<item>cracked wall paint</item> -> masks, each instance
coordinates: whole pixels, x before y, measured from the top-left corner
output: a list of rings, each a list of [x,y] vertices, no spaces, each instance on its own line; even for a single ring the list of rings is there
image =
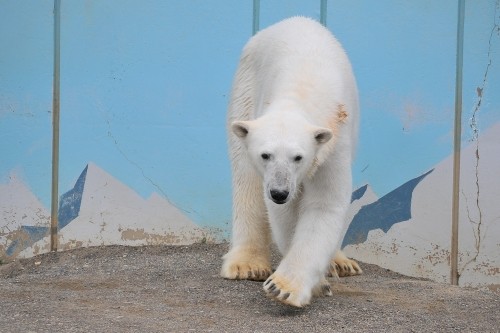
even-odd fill
[[[412,276],[423,277],[442,282],[449,282],[450,250],[452,162],[454,158],[450,156],[433,167],[433,171],[424,177],[415,187],[410,198],[411,215],[407,216],[407,220],[393,224],[389,229],[373,228],[365,230],[367,237],[365,242],[347,244],[344,250],[347,254],[357,259],[372,263]],[[459,264],[461,276],[459,282],[461,286],[482,286],[487,287],[497,285],[499,280],[500,254],[497,250],[500,246],[500,207],[494,198],[500,198],[500,182],[496,174],[500,167],[500,151],[497,143],[500,142],[500,121],[480,134],[482,156],[479,168],[479,186],[481,190],[480,204],[481,216],[478,211],[471,211],[470,206],[475,207],[475,202],[468,205],[465,199],[471,197],[475,199],[477,195],[476,178],[476,149],[474,142],[463,148],[462,175],[459,234]],[[384,198],[379,199],[371,195],[370,199],[361,197],[354,201],[349,216],[354,216],[362,210],[369,210],[373,207],[380,207]],[[397,206],[406,205],[396,199],[391,201]],[[482,222],[478,231],[477,222],[480,217]],[[365,212],[362,216],[373,216],[370,212]],[[477,237],[477,231],[481,232],[481,239]],[[367,227],[373,224],[360,222]],[[408,198],[400,197],[401,201]]]
[[[466,12],[464,74],[464,109],[470,111],[470,119],[464,121],[469,132],[464,133],[461,163],[459,241],[459,284],[463,286],[482,286],[493,290],[497,289],[500,281],[500,238],[500,208],[497,200],[500,196],[500,182],[497,174],[500,169],[500,135],[500,96],[496,93],[500,84],[499,58],[500,50],[500,33],[499,26],[500,0],[481,3],[467,3]],[[435,170],[415,188],[411,205],[411,219],[396,224],[386,232],[381,229],[369,230],[367,240],[364,244],[349,245],[345,248],[346,252],[356,258],[380,265],[409,275],[424,277],[449,283],[451,208],[451,156],[432,166]],[[401,123],[406,129],[405,120],[412,121],[413,109]],[[356,206],[367,206],[376,200],[372,199]],[[434,122],[438,119],[430,115],[426,119]],[[422,101],[417,100],[412,105],[421,105]],[[419,127],[425,126],[426,122],[420,122]],[[369,161],[372,166],[377,157]],[[410,136],[412,131],[406,131]]]
[[[480,174],[480,139],[479,134],[480,130],[479,121],[484,94],[489,93],[487,85],[489,72],[492,66],[499,66],[493,63],[494,58],[492,53],[493,45],[500,37],[500,1],[497,0],[495,6],[493,17],[493,22],[490,34],[488,39],[487,60],[481,84],[477,86],[476,90],[477,96],[477,100],[473,108],[472,114],[469,121],[469,125],[471,132],[471,138],[468,140],[473,143],[475,147],[475,153],[473,157],[475,158],[474,173],[475,183],[475,191],[474,196],[468,198],[462,190],[462,194],[465,202],[466,216],[474,233],[475,251],[472,256],[463,263],[459,270],[459,277],[467,267],[472,263],[476,261],[480,253],[481,247],[481,240],[484,236],[483,223],[483,213],[481,207],[481,202],[485,199],[481,197]],[[474,215],[472,212],[474,209]]]
[[[107,126],[107,135],[113,143],[117,151],[122,155],[124,159],[137,169],[141,174],[144,179],[148,182],[159,192],[167,199],[167,195],[159,185],[149,177],[146,174],[142,166],[135,161],[130,158],[121,147],[118,140],[115,136],[112,131],[111,121],[108,116],[108,112],[104,110],[102,103],[98,103],[99,107],[101,110]]]
[[[488,152],[484,145],[492,145],[488,142],[485,143],[481,134],[484,129],[482,118],[486,117],[499,106],[492,103],[492,97],[495,93],[499,67],[498,51],[500,47],[500,1],[496,0],[492,12],[490,30],[486,40],[486,48],[482,74],[479,83],[475,88],[476,97],[469,121],[470,136],[469,140],[474,147],[474,155],[465,157],[471,159],[472,169],[466,171],[472,173],[472,177],[461,180],[461,187],[471,187],[467,196],[462,189],[463,199],[460,203],[465,206],[466,213],[461,217],[469,223],[469,227],[473,233],[474,249],[459,263],[459,275],[463,275],[465,271],[480,270],[477,266],[483,267],[491,267],[490,263],[478,262],[479,258],[484,257],[480,251],[484,251],[483,242],[493,235],[491,226],[500,223],[498,215],[492,215],[491,207],[488,207],[491,200],[489,188],[496,185],[490,180],[491,174],[484,171],[490,168],[488,159],[483,158]],[[484,269],[485,274],[491,274],[491,271]]]

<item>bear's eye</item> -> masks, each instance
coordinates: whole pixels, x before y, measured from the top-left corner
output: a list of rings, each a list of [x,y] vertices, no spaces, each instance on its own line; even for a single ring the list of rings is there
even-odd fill
[[[266,153],[262,153],[261,156],[262,159],[265,160],[269,160],[270,158],[270,154]]]
[[[301,161],[303,157],[301,155],[297,155],[296,157],[295,155],[294,161],[297,162]]]

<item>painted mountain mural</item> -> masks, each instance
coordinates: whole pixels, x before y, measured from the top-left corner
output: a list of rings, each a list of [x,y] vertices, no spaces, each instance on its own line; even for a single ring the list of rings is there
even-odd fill
[[[32,244],[42,238],[48,231],[48,226],[50,223],[50,214],[38,199],[25,184],[15,173],[10,173],[7,184],[0,184],[0,258],[14,256],[21,250]]]
[[[347,254],[359,260],[378,265],[411,276],[424,277],[448,283],[450,274],[449,262],[451,238],[451,221],[453,156],[449,156],[428,172],[411,180],[378,200],[372,201],[373,197],[360,207],[351,207],[352,222],[344,239],[343,248]],[[500,208],[498,200],[500,196],[500,179],[497,174],[500,169],[500,123],[496,123],[461,151],[460,207],[459,228],[459,285],[468,286],[482,285],[497,289],[500,284]],[[364,201],[362,196],[356,200]]]
[[[375,202],[361,206],[357,212],[352,218],[348,229],[341,246],[343,248],[348,245],[364,243],[367,239],[368,231],[378,229],[387,232],[394,224],[406,221],[411,218],[411,201],[413,191],[422,179],[432,172],[432,170],[423,175],[409,181]],[[354,192],[354,194],[360,190],[359,189]],[[366,185],[360,188],[362,190]]]
[[[451,231],[452,179],[452,156],[449,156],[428,171],[406,182],[387,194],[379,198],[369,185],[364,185],[353,192],[347,219],[352,221],[345,232],[342,248],[351,257],[409,275],[445,282],[449,281],[449,254]],[[205,238],[212,240],[216,239],[213,233],[198,227],[176,207],[156,193],[145,199],[93,163],[89,163],[79,176],[73,188],[61,196],[59,211],[59,249],[68,249],[76,247],[117,244],[128,245],[169,244],[189,244]],[[500,178],[498,174],[500,167],[500,122],[491,127],[462,150],[460,194],[459,271],[461,285],[468,286],[484,285],[493,288],[500,285],[500,209]],[[48,226],[50,222],[48,211],[22,181],[12,174],[6,184],[0,184],[0,257],[28,257],[49,250]]]
[[[177,208],[165,199],[154,192],[149,199],[144,199],[131,189],[94,164],[90,162],[82,172],[72,189],[61,196],[59,206],[59,249],[68,249],[76,247],[117,244],[130,245],[169,244],[188,244],[204,239],[211,239],[211,234],[198,227]],[[31,198],[26,204],[14,198],[9,202],[2,200],[3,224],[2,231],[4,256],[14,256],[27,257],[48,251],[50,247],[50,238],[48,234],[50,222],[49,215],[35,199],[33,194],[20,182],[15,181],[1,187],[2,198],[8,193],[17,193],[16,196]],[[37,208],[45,218],[37,223],[18,218],[19,215],[31,212]],[[5,212],[17,208],[16,216],[5,215]]]

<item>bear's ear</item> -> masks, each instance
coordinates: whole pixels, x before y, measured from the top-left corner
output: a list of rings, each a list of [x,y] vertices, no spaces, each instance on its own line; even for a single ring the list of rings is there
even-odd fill
[[[326,128],[319,128],[314,131],[314,137],[317,143],[319,144],[323,144],[327,142],[333,137],[333,133],[330,129]]]
[[[250,129],[250,125],[249,122],[243,121],[236,121],[231,124],[231,128],[232,132],[240,138],[245,138],[248,134]]]

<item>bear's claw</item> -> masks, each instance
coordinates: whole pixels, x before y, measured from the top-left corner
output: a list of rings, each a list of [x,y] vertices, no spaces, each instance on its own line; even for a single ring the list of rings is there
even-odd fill
[[[256,263],[241,262],[232,264],[226,263],[224,264],[221,270],[221,276],[227,279],[231,279],[240,280],[245,279],[249,280],[262,281],[266,280],[272,273],[271,267],[264,264]]]
[[[264,282],[263,287],[268,297],[278,301],[285,304],[297,307],[302,307],[309,304],[310,298],[303,293],[301,293],[299,289],[291,283],[284,277],[275,274],[272,275]]]
[[[320,282],[313,290],[313,296],[320,297],[328,297],[333,296],[333,293],[330,285],[326,278],[325,278],[320,281]]]
[[[326,276],[333,277],[342,277],[358,275],[362,274],[362,270],[356,261],[347,258],[342,252],[338,252],[335,258],[331,260],[329,269]]]
[[[268,259],[268,254],[264,251],[253,248],[234,248],[223,257],[223,263],[220,274],[223,278],[240,280],[245,279],[249,280],[262,281],[266,280],[272,273],[271,266]]]
[[[284,301],[290,296],[290,293],[286,293],[281,296],[281,300]]]
[[[322,288],[322,292],[324,296],[333,296],[332,289],[331,291],[331,287],[328,283],[327,285],[323,285]]]

